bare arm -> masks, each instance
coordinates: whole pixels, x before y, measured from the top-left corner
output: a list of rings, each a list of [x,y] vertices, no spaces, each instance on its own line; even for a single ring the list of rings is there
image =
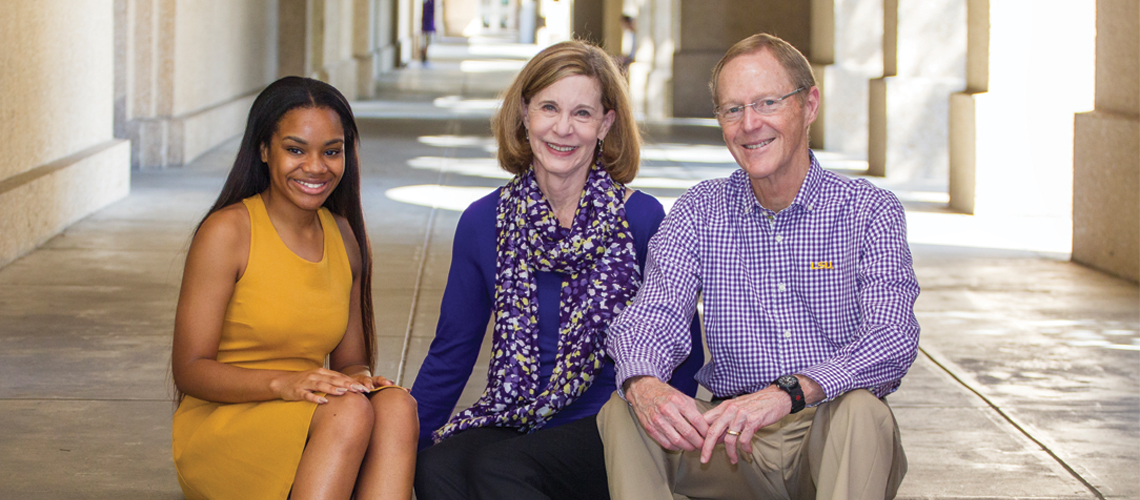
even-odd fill
[[[250,226],[248,212],[242,204],[235,204],[212,214],[203,224],[196,235],[188,253],[176,314],[172,356],[172,367],[175,383],[182,392],[203,400],[226,403],[236,403],[280,399],[325,402],[316,392],[343,394],[355,384],[352,379],[336,372],[320,369],[301,372],[249,369],[218,362],[217,357],[223,320],[236,283],[245,271],[250,247]]]

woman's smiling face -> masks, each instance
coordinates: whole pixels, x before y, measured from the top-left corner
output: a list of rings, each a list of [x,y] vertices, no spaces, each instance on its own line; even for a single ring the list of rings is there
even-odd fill
[[[309,108],[296,108],[284,113],[269,143],[261,146],[261,158],[268,166],[270,177],[270,187],[274,195],[280,194],[302,209],[317,211],[337,186],[344,172],[345,163],[344,154],[345,145],[344,132],[339,116],[331,109],[321,107]]]
[[[583,75],[573,75],[560,80],[534,95],[524,110],[524,123],[528,131],[529,143],[534,154],[533,167],[548,174],[561,177],[568,177],[585,171],[595,159],[597,141],[604,138],[614,121],[615,111],[603,109],[601,97],[601,86],[596,79]]]

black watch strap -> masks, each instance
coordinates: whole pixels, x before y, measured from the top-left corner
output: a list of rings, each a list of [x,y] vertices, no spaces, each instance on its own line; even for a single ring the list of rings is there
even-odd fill
[[[804,409],[806,405],[802,389],[797,378],[793,375],[786,375],[778,378],[775,385],[788,394],[791,399],[791,413],[796,413]]]

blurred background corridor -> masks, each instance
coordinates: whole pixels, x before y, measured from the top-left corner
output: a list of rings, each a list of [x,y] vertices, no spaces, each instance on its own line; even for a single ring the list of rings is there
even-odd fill
[[[911,499],[1024,498],[1140,498],[1140,56],[1140,1],[1116,0],[435,0],[435,36],[424,35],[422,0],[11,0],[0,14],[0,153],[0,378],[0,499],[182,499],[170,455],[170,352],[175,303],[191,232],[214,200],[232,163],[252,99],[281,75],[304,75],[332,83],[350,99],[362,134],[363,204],[373,246],[380,373],[410,387],[434,334],[458,216],[467,205],[510,177],[497,165],[489,124],[500,93],[529,58],[546,45],[574,37],[591,40],[628,63],[629,84],[645,137],[641,173],[631,185],[669,204],[700,180],[727,176],[736,168],[713,117],[707,82],[713,65],[733,43],[756,32],[771,32],[791,42],[810,59],[824,98],[820,118],[811,129],[812,146],[824,167],[892,189],[907,208],[909,238],[922,291],[915,309],[923,329],[919,359],[891,399],[911,466],[898,497]],[[485,385],[485,351],[459,404],[472,403]]]

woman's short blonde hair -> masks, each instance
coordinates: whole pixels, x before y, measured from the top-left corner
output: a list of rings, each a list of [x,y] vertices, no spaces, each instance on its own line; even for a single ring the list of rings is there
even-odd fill
[[[502,168],[516,176],[530,170],[534,155],[529,143],[524,123],[524,110],[534,96],[563,78],[576,75],[583,75],[593,78],[599,83],[603,109],[615,111],[615,120],[604,140],[601,163],[616,182],[626,184],[633,180],[639,168],[641,138],[633,113],[626,81],[610,56],[595,46],[576,40],[556,44],[544,49],[529,61],[502,96],[502,104],[492,121],[492,127],[498,146],[498,159]]]

